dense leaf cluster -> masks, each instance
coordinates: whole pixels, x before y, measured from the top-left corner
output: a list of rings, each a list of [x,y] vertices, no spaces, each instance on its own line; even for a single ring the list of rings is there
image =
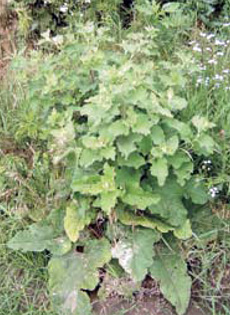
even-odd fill
[[[168,15],[168,9],[172,15],[179,12],[174,7],[163,9],[149,3],[149,7],[137,6],[138,14],[146,19],[146,23],[151,20],[158,21],[155,25],[127,31],[119,37],[108,27],[98,27],[95,23],[78,20],[78,27],[75,33],[64,36],[58,54],[43,55],[39,52],[34,52],[29,60],[16,59],[14,65],[17,71],[21,69],[21,80],[28,89],[23,102],[22,121],[17,125],[16,140],[34,142],[45,148],[52,166],[53,180],[48,184],[54,201],[52,210],[47,217],[30,226],[28,230],[20,231],[9,243],[9,247],[17,250],[30,251],[48,250],[53,254],[49,264],[51,294],[54,300],[54,305],[61,314],[83,314],[90,314],[91,306],[86,290],[93,290],[99,282],[98,268],[102,267],[112,259],[117,259],[126,273],[139,284],[149,274],[159,281],[163,294],[176,308],[178,314],[184,314],[188,305],[192,280],[186,273],[186,264],[177,245],[177,239],[184,240],[193,236],[190,218],[194,204],[205,204],[208,200],[203,182],[194,169],[193,156],[207,156],[213,152],[215,144],[207,131],[214,126],[204,118],[196,115],[191,121],[183,121],[180,116],[188,102],[184,93],[188,80],[188,70],[193,71],[191,56],[178,53],[172,46],[169,60],[164,48],[177,25]],[[87,226],[103,220],[103,229],[96,239],[91,235]],[[171,245],[167,247],[161,242],[162,237],[168,238]],[[35,120],[25,119],[27,115]],[[80,246],[82,251],[75,250]]]

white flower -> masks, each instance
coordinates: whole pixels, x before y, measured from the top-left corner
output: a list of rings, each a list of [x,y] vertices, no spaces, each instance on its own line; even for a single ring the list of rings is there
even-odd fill
[[[224,69],[222,72],[222,73],[227,74],[230,72],[230,70],[228,69]]]
[[[206,37],[207,34],[202,32],[200,32],[200,36],[202,37]]]
[[[224,46],[225,46],[225,41],[223,41],[216,39],[215,41],[215,45]]]
[[[230,26],[230,23],[225,23],[224,22],[223,27],[227,27]]]
[[[216,197],[216,196],[219,192],[218,188],[216,187],[211,187],[209,190],[209,194],[210,194],[212,198]]]
[[[230,87],[228,86],[226,87],[225,88],[226,91],[230,90]]]
[[[214,59],[210,59],[208,62],[209,64],[213,64],[216,65],[217,63],[218,62]]]
[[[59,11],[63,13],[67,12],[68,11],[68,7],[67,4],[63,4],[65,5],[60,6]]]
[[[202,49],[197,45],[193,47],[193,51],[200,52],[202,52]]]
[[[225,54],[222,52],[217,52],[216,55],[219,56],[223,56]]]
[[[211,51],[213,50],[209,47],[207,47],[206,49],[207,51]]]
[[[214,77],[215,80],[223,81],[224,79],[224,77],[218,74],[217,73]]]
[[[211,34],[208,35],[207,38],[209,40],[213,38],[214,36],[215,38],[215,35],[211,33]]]

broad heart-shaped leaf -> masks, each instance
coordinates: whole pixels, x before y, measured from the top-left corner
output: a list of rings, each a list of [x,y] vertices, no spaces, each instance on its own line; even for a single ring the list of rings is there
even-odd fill
[[[152,263],[152,258],[154,254],[153,248],[153,244],[159,241],[160,237],[160,234],[153,230],[140,228],[136,228],[134,231],[128,230],[124,237],[117,242],[112,250],[112,256],[118,259],[120,264],[128,274],[132,276],[135,281],[139,281],[143,280],[146,274],[148,269]]]
[[[86,212],[88,211],[86,202],[83,202],[83,204],[73,204],[69,205],[66,209],[66,214],[64,220],[64,225],[66,233],[69,238],[72,242],[76,242],[78,240],[79,236],[79,232],[83,230],[85,226],[89,224],[93,216]]]
[[[176,180],[173,176],[172,178],[168,178],[164,186],[162,187],[157,186],[154,182],[149,185],[153,188],[153,192],[160,195],[160,201],[155,205],[149,206],[150,212],[154,215],[158,215],[164,221],[169,224],[173,226],[178,227],[182,226],[185,222],[187,218],[187,211],[182,201],[184,192],[183,188],[177,184]]]
[[[50,251],[55,255],[62,255],[68,252],[71,248],[71,243],[66,237],[58,236],[52,226],[51,226],[41,222],[41,223],[34,224],[30,225],[28,230],[21,231],[16,234],[7,244],[9,248],[16,250],[21,250],[24,252],[29,251],[33,251],[40,252],[46,249]]]
[[[88,296],[80,290],[84,289],[93,290],[99,282],[98,268],[109,262],[111,258],[111,251],[109,242],[105,239],[101,239],[99,240],[94,240],[88,241],[86,246],[84,248],[84,253],[73,252],[61,257],[53,257],[49,263],[49,286],[54,308],[61,314],[71,315],[90,314],[91,309]]]
[[[165,246],[164,248],[160,247],[153,259],[153,264],[149,269],[152,276],[155,280],[159,281],[161,291],[165,298],[175,307],[178,314],[181,315],[185,313],[189,303],[191,291],[191,286],[192,282],[190,278],[187,273],[187,266],[185,262],[177,251],[171,251]]]
[[[158,182],[159,186],[163,186],[168,175],[168,166],[167,161],[165,158],[161,158],[161,159],[152,160],[152,165],[150,171],[151,171],[151,175],[157,177]]]

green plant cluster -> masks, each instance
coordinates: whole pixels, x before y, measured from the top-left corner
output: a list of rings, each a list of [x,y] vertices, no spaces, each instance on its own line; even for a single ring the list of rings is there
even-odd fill
[[[22,180],[17,179],[27,192],[31,190],[23,184],[23,175],[30,173],[31,187],[41,186],[44,190],[36,189],[36,196],[40,196],[44,202],[35,206],[45,209],[27,229],[19,232],[9,241],[8,246],[14,250],[31,251],[49,251],[52,255],[49,264],[49,286],[54,308],[61,314],[91,314],[91,306],[88,291],[93,291],[100,281],[98,269],[106,266],[116,259],[127,275],[140,285],[147,274],[159,281],[162,293],[176,309],[178,314],[185,314],[190,298],[191,280],[188,274],[186,262],[180,247],[180,242],[191,238],[193,233],[191,218],[197,210],[195,206],[207,203],[208,199],[203,176],[194,168],[194,157],[209,157],[217,146],[208,131],[215,126],[204,117],[195,114],[190,120],[181,119],[189,101],[185,96],[190,78],[187,72],[196,71],[190,52],[182,53],[176,49],[174,33],[179,41],[189,28],[187,16],[182,17],[178,26],[178,14],[184,15],[177,5],[163,7],[147,1],[145,5],[138,4],[135,24],[128,30],[114,29],[109,23],[101,26],[80,16],[75,23],[75,32],[64,35],[56,47],[59,52],[46,55],[33,51],[30,58],[17,57],[12,66],[25,91],[17,110],[18,120],[11,132],[17,144],[26,143],[33,149],[32,165],[20,168]],[[10,173],[1,169],[1,188],[6,190]],[[166,50],[170,41],[170,51]],[[21,163],[16,163],[17,171]],[[101,221],[100,230],[96,228]]]
[[[126,1],[122,0],[80,0],[76,1],[72,0],[44,0],[21,0],[10,3],[10,6],[15,9],[18,14],[20,30],[24,34],[30,35],[30,37],[38,36],[49,29],[55,34],[65,32],[65,29],[71,25],[75,19],[76,14],[80,12],[85,19],[90,18],[100,24],[109,19],[118,22],[120,20],[122,24],[128,26],[138,12],[138,7],[140,4],[145,11],[151,3],[156,3],[161,7],[171,6],[174,5],[183,8],[184,13],[193,12],[196,16],[196,18],[206,26],[213,28],[219,27],[224,17],[229,15],[230,4],[228,0],[177,0],[173,1],[169,0],[160,0],[156,1],[146,0],[145,1],[135,0]]]

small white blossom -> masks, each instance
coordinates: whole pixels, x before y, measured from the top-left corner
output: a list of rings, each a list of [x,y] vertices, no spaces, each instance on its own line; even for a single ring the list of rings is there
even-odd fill
[[[68,11],[68,7],[66,3],[64,5],[60,6],[59,11],[63,13],[66,13]]]
[[[206,49],[207,51],[211,51],[213,50],[209,47],[207,47]]]
[[[224,22],[223,27],[227,27],[230,26],[230,23],[225,23]]]
[[[225,41],[220,40],[216,39],[215,41],[215,45],[222,46],[226,45],[225,44]]]
[[[211,187],[209,190],[209,194],[210,194],[212,198],[216,197],[216,196],[219,192],[218,188],[216,187]]]
[[[225,54],[222,52],[217,52],[216,55],[219,56],[223,56]]]
[[[222,72],[222,73],[227,74],[230,72],[230,70],[228,69],[224,69]]]
[[[211,34],[208,35],[207,38],[209,40],[213,38],[214,36],[215,38],[215,35],[211,33]]]
[[[217,63],[218,62],[214,59],[210,59],[208,62],[209,64],[213,64],[216,65]]]
[[[223,81],[224,79],[224,77],[222,75],[216,74],[214,77],[215,80]]]
[[[202,52],[202,49],[197,45],[193,47],[193,51],[200,52]]]
[[[206,33],[202,32],[200,32],[200,36],[202,37],[206,37],[208,35]]]

